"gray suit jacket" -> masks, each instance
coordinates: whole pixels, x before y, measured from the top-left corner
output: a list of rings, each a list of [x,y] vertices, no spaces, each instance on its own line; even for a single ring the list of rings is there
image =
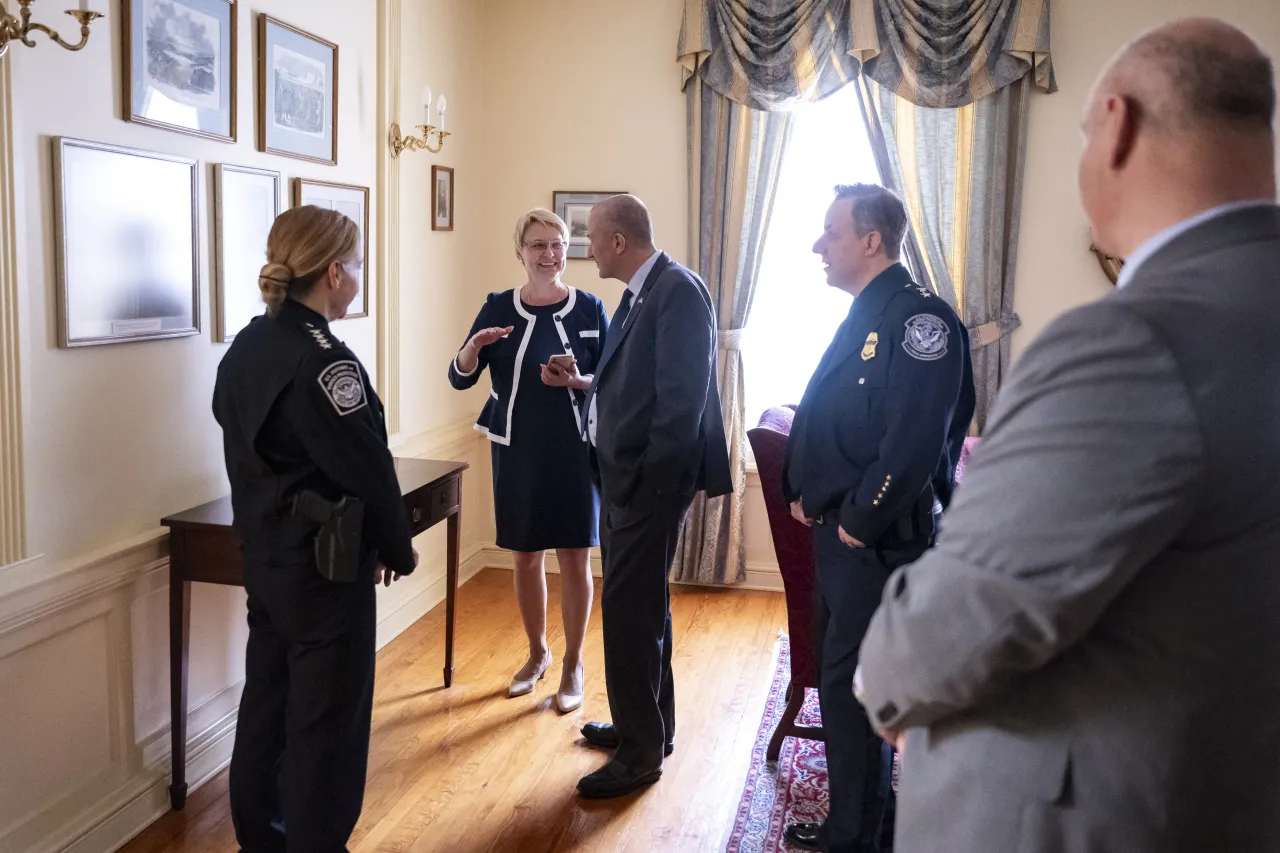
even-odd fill
[[[908,731],[898,812],[896,853],[1266,853],[1280,850],[1280,515],[1280,207],[1239,210],[1198,226],[1151,256],[1127,287],[1052,324],[1019,363],[948,515],[936,550],[892,578],[861,649],[864,702],[879,726]]]
[[[717,383],[716,317],[708,290],[699,277],[663,253],[653,267],[622,324],[611,324],[584,410],[588,412],[593,395],[597,405],[596,454],[603,498],[617,506],[664,496],[685,498],[702,489],[711,497],[727,494],[732,488],[726,440]]]

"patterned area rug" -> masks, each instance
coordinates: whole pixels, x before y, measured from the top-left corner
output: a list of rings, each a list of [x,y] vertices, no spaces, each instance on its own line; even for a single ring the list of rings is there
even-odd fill
[[[818,822],[825,817],[828,806],[827,773],[824,745],[817,741],[789,737],[784,740],[776,766],[765,761],[769,741],[786,706],[785,694],[790,672],[789,641],[784,633],[779,639],[779,651],[774,676],[762,721],[754,744],[750,768],[726,853],[771,853],[796,850],[782,840],[785,827],[792,822]],[[800,720],[802,725],[821,725],[817,691],[810,689],[807,693]]]
[[[776,765],[765,760],[768,744],[787,704],[785,696],[790,674],[789,639],[781,632],[775,671],[764,713],[753,748],[752,760],[726,853],[790,853],[797,850],[782,839],[786,826],[795,822],[818,822],[824,819],[828,809],[827,770],[824,744],[818,741],[789,737],[784,740]],[[800,725],[819,726],[821,721],[817,691],[808,688],[799,721]],[[896,755],[891,778],[894,790],[898,788],[899,760]]]

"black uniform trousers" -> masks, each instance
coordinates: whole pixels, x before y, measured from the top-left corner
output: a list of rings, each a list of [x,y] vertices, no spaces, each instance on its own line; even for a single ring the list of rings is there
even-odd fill
[[[836,520],[814,526],[814,546],[818,581],[815,585],[815,645],[819,677],[819,694],[829,782],[829,812],[819,838],[826,853],[862,853],[876,850],[882,824],[892,811],[892,792],[888,784],[893,751],[876,735],[864,708],[853,695],[853,683],[862,640],[879,605],[886,582],[894,570],[921,557],[929,542],[889,550],[873,548],[850,548],[840,541]]]
[[[245,566],[250,628],[246,659],[246,675],[230,772],[231,808],[236,837],[245,853],[342,853],[361,812],[366,776],[373,692],[376,618],[375,589],[371,575],[353,583],[333,583],[322,578],[313,566]]]
[[[620,738],[615,758],[633,769],[648,770],[662,766],[665,744],[675,738],[674,682],[671,669],[672,631],[668,578],[684,518],[692,502],[692,495],[666,498],[620,507],[604,497],[601,531],[603,582],[601,606],[607,692],[613,724]]]

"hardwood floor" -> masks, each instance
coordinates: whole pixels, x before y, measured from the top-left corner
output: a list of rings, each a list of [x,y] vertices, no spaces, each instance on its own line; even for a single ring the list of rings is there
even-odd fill
[[[443,606],[439,606],[379,653],[368,783],[362,817],[349,845],[351,853],[551,853],[555,851],[722,851],[733,820],[772,674],[776,637],[785,624],[785,605],[781,593],[723,591],[673,586],[677,726],[675,754],[666,760],[663,778],[646,791],[620,800],[587,802],[574,795],[577,778],[603,764],[608,754],[585,746],[577,732],[583,721],[608,719],[599,618],[599,580],[586,649],[587,690],[583,709],[561,717],[552,706],[563,642],[558,613],[558,575],[549,576],[549,642],[557,661],[531,697],[504,698],[509,677],[524,661],[527,649],[507,570],[485,570],[459,590],[455,685],[442,689]],[[184,813],[169,813],[123,849],[124,853],[234,853],[237,849],[230,820],[225,771],[190,796]]]

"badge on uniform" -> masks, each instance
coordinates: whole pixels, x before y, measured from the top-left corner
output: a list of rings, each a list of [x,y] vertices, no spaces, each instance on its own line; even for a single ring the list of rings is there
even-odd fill
[[[906,352],[914,358],[924,361],[938,360],[946,355],[949,332],[945,322],[940,318],[931,314],[918,314],[906,321],[906,331],[902,345]]]
[[[337,361],[326,367],[318,377],[318,381],[327,397],[339,415],[344,416],[367,405],[362,377],[358,363],[352,360]]]
[[[875,357],[878,343],[878,334],[873,331],[868,336],[863,346],[861,357],[863,361],[869,361]]]

